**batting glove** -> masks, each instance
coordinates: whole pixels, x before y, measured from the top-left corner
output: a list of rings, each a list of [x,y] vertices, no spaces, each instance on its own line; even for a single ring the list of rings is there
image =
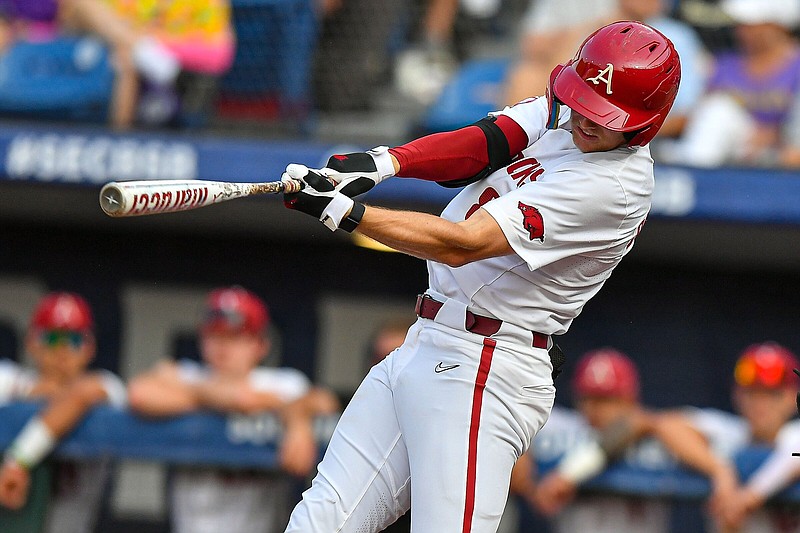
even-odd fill
[[[395,175],[394,166],[387,146],[380,146],[366,152],[333,155],[329,158],[326,167],[320,170],[327,178],[335,184],[336,190],[351,198],[365,193],[385,179]]]
[[[302,165],[290,164],[282,176],[282,181],[293,180],[302,181],[305,185],[301,191],[289,194],[284,194],[284,203],[285,207],[303,212],[317,218],[332,231],[339,229],[351,232],[358,226],[365,210],[364,205],[337,191],[333,184],[318,170],[312,170]]]

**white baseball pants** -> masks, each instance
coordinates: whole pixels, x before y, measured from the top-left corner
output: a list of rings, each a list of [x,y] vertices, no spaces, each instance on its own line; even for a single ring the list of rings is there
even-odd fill
[[[369,372],[343,414],[311,485],[293,512],[286,532],[298,533],[379,532],[412,507],[412,530],[416,533],[495,533],[507,500],[511,469],[550,415],[555,393],[550,374],[552,369],[546,350],[531,347],[529,333],[504,325],[491,339],[465,331],[463,309],[444,307],[435,320],[419,319],[410,329],[404,344]]]

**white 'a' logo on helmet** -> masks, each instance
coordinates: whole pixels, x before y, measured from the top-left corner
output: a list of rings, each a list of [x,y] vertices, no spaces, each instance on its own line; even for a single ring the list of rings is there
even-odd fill
[[[593,84],[598,85],[602,82],[606,84],[606,94],[612,94],[612,87],[611,87],[613,72],[614,68],[612,64],[608,63],[606,68],[599,72],[597,76],[589,78],[585,81],[591,81]]]

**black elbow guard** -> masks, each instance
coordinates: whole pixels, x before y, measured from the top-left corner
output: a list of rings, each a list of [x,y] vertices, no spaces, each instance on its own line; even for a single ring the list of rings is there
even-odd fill
[[[479,127],[486,137],[489,165],[481,171],[473,176],[461,179],[441,182],[436,182],[440,185],[449,188],[453,188],[462,187],[481,180],[485,178],[495,171],[508,165],[511,161],[508,141],[503,132],[495,123],[497,117],[493,116],[488,116],[471,125]]]

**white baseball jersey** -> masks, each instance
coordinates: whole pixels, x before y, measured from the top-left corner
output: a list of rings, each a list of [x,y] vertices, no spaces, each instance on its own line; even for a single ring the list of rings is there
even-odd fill
[[[192,468],[175,468],[172,487],[172,519],[174,533],[217,533],[223,531],[227,533],[268,533],[277,531],[284,525],[277,522],[285,520],[291,483],[287,476],[263,471],[237,471],[198,467]],[[256,390],[275,394],[285,401],[292,401],[306,395],[311,384],[303,373],[295,369],[257,367],[250,372],[250,384]],[[211,376],[208,368],[195,362],[186,360],[179,363],[179,372],[182,379],[188,382],[197,382]]]
[[[758,493],[769,497],[797,481],[800,476],[800,468],[797,457],[793,457],[791,453],[800,451],[800,420],[794,420],[785,424],[778,434],[773,446],[774,450],[765,461],[748,480],[747,485]],[[746,420],[730,413],[714,409],[703,409],[689,408],[686,412],[695,426],[707,437],[717,453],[726,457],[733,457],[739,450],[755,444]],[[796,506],[768,505],[754,512],[738,533],[800,533],[800,511]],[[710,520],[708,526],[709,531],[716,531]]]
[[[107,459],[81,460],[59,460],[53,462],[54,492],[48,508],[48,514],[45,527],[46,533],[91,533],[94,529],[111,468],[111,463]],[[1,360],[0,365],[0,404],[29,399],[30,393],[40,378],[36,370],[24,367],[7,360]],[[120,409],[127,405],[126,387],[117,376],[106,370],[95,371],[101,379],[110,405]]]
[[[477,261],[455,269],[429,260],[430,288],[437,293],[464,303],[476,312],[545,334],[564,334],[588,300],[598,292],[622,258],[629,250],[650,209],[650,199],[654,185],[653,162],[647,147],[631,149],[623,147],[607,152],[583,153],[574,146],[569,127],[569,109],[565,108],[559,129],[546,130],[547,103],[545,98],[538,98],[506,109],[502,112],[523,127],[532,143],[517,160],[483,180],[468,186],[449,203],[441,216],[452,221],[462,221],[481,205],[496,220],[516,254]]]
[[[647,148],[619,148],[608,152],[583,154],[572,141],[567,108],[557,130],[546,130],[547,106],[544,98],[526,101],[501,111],[524,128],[531,145],[514,162],[464,189],[447,206],[441,217],[454,222],[462,221],[482,207],[496,220],[515,253],[454,267],[429,261],[429,295],[443,304],[433,319],[420,318],[410,330],[403,345],[370,371],[341,417],[312,485],[292,514],[287,533],[379,532],[410,508],[414,533],[491,533],[497,530],[507,499],[511,469],[549,416],[555,393],[547,349],[532,346],[533,331],[545,334],[563,334],[588,300],[597,292],[629,249],[648,212],[653,184],[653,163]],[[498,332],[488,337],[466,330],[467,311],[503,320]]]
[[[650,533],[667,533],[670,529],[670,506],[667,500],[610,494],[592,493],[581,493],[553,519],[552,524],[556,533],[570,533],[588,531],[595,533],[621,533],[625,532]],[[596,432],[577,411],[555,406],[547,423],[534,440],[532,448],[534,455],[540,460],[547,461],[560,456],[576,445],[597,438]],[[650,468],[675,463],[665,449],[652,439],[647,439],[629,448],[625,458],[635,464],[645,462]]]

